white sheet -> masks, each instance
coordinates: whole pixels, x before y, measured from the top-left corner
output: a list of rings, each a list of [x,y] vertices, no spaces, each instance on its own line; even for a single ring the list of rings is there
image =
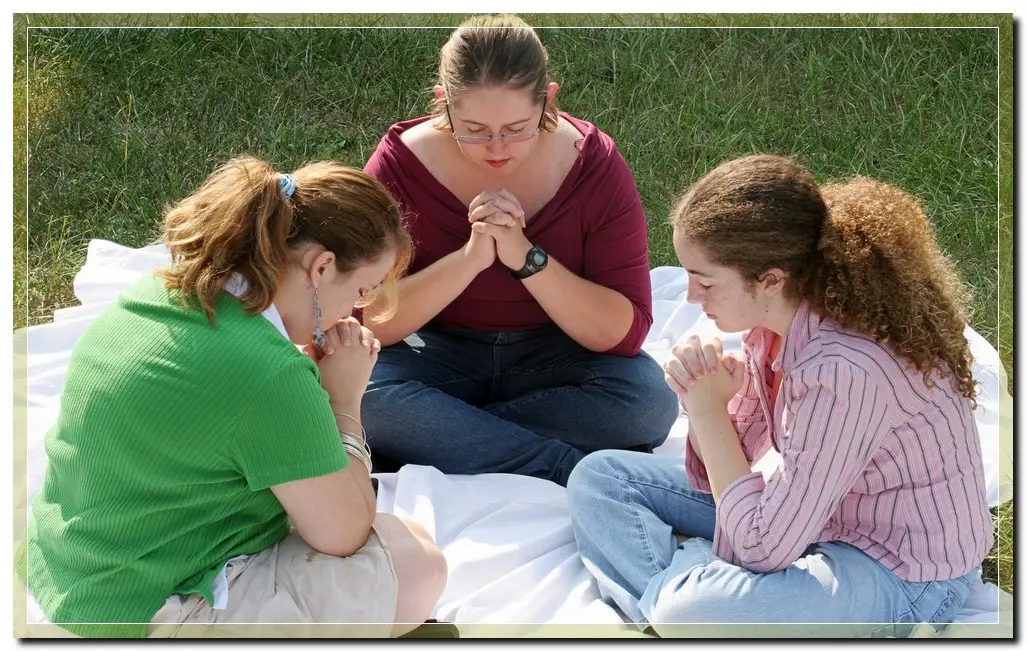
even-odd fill
[[[621,624],[618,614],[600,600],[596,586],[576,554],[564,489],[545,480],[502,474],[474,476],[445,475],[430,467],[408,466],[394,474],[381,474],[378,509],[414,518],[434,535],[451,568],[447,587],[435,611],[436,618],[467,625],[465,635],[474,630],[473,624],[517,623],[536,624]],[[163,245],[132,249],[97,239],[89,244],[86,263],[75,278],[74,290],[82,305],[56,311],[52,323],[26,329],[27,363],[27,497],[29,502],[41,485],[46,462],[42,439],[56,419],[65,369],[74,344],[91,321],[114,300],[122,289],[169,260]],[[981,385],[977,416],[985,462],[989,502],[993,505],[1012,496],[1011,400],[996,350],[970,328],[966,329],[976,361],[974,372]],[[721,335],[727,349],[740,347],[740,336],[719,333],[697,307],[683,302],[687,279],[680,268],[664,267],[651,270],[655,321],[643,348],[662,363],[674,342],[688,332]],[[1002,610],[1002,624],[1011,632],[1011,599],[991,583],[977,586],[956,621],[963,623],[996,623]],[[656,454],[682,455],[687,424],[683,416],[675,424],[667,441]],[[995,635],[994,626],[987,631],[948,628],[946,635]],[[28,622],[40,622],[41,613],[30,599]],[[756,467],[768,473],[775,459],[769,455]],[[534,627],[503,632],[531,635]],[[494,635],[501,630],[481,630],[483,635]],[[1002,401],[1002,419],[997,407]]]

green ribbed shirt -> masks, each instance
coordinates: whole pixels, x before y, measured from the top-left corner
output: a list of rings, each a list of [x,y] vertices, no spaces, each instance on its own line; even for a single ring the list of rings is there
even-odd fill
[[[182,309],[176,292],[167,293],[161,280],[150,277],[126,290],[83,334],[69,360],[57,423],[44,439],[48,463],[42,488],[34,498],[25,541],[22,574],[47,618],[73,633],[93,637],[145,637],[149,620],[171,594],[201,593],[213,604],[212,582],[227,559],[260,551],[282,540],[289,532],[289,519],[269,486],[335,472],[348,462],[317,366],[299,351],[264,316],[247,314],[236,297],[223,292],[215,308],[216,327],[212,327],[202,311]]]

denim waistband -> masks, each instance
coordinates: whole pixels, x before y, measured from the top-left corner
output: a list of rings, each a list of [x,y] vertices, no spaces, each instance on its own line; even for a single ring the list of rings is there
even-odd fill
[[[562,333],[561,329],[555,324],[549,324],[531,329],[500,331],[490,331],[430,323],[421,329],[482,344],[495,345],[515,344],[529,341],[542,337],[550,337]]]

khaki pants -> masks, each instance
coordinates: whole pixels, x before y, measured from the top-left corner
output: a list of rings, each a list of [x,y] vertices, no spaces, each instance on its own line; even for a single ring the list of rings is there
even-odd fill
[[[244,560],[230,564],[226,572],[229,590],[227,607],[216,611],[198,593],[187,596],[172,595],[155,614],[148,627],[148,638],[236,637],[240,638],[317,637],[338,638],[387,638],[393,628],[398,594],[398,583],[390,553],[384,541],[372,530],[365,546],[351,556],[340,558],[322,554],[311,548],[294,532],[277,544]],[[34,632],[29,636],[72,636],[64,630],[62,634]]]

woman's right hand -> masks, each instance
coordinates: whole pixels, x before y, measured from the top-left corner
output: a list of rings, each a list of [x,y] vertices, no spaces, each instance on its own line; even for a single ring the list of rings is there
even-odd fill
[[[463,250],[464,255],[472,266],[479,272],[483,271],[491,266],[495,262],[497,254],[495,239],[491,235],[480,233],[472,230],[470,237]]]
[[[715,374],[721,362],[729,373],[733,373],[739,361],[733,354],[724,354],[721,341],[715,337],[703,343],[697,335],[690,335],[687,339],[675,345],[671,350],[672,356],[664,365],[665,381],[672,390],[680,397],[687,393],[688,388],[699,378],[706,374]]]
[[[325,343],[320,356],[314,357],[320,370],[322,386],[329,395],[332,404],[343,409],[351,409],[354,405],[358,406],[369,381],[372,368],[377,360],[381,345],[370,330],[364,327],[354,317],[347,317],[325,331]],[[312,344],[308,349],[317,349]]]

